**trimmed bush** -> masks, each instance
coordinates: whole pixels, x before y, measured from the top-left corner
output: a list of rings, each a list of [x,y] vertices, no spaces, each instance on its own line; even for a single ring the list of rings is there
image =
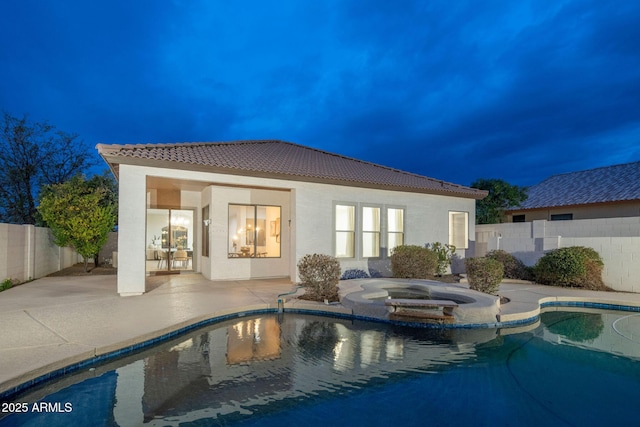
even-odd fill
[[[486,253],[486,258],[490,258],[500,262],[503,266],[505,278],[523,280],[533,280],[533,275],[530,269],[520,260],[511,254],[503,250],[494,250]]]
[[[465,264],[467,276],[471,289],[492,295],[496,295],[503,277],[503,266],[498,260],[483,257],[483,258],[465,258]]]
[[[438,265],[437,255],[430,249],[414,245],[402,245],[394,248],[391,260],[392,276],[395,278],[407,278],[426,279],[434,276]]]
[[[607,289],[602,280],[602,271],[604,264],[599,254],[591,248],[578,246],[570,247],[553,250],[544,255],[537,263],[534,270],[535,272],[536,282],[547,285],[567,287],[578,287],[591,290],[605,290]]]
[[[340,280],[362,279],[366,278],[370,278],[369,274],[366,272],[362,270],[358,269],[349,269],[344,272],[341,277]]]
[[[338,283],[340,279],[341,269],[339,261],[334,257],[322,254],[307,254],[297,263],[299,276],[301,281],[300,285],[305,288],[305,293],[301,298],[321,302],[327,300],[331,302],[339,301],[338,288]]]

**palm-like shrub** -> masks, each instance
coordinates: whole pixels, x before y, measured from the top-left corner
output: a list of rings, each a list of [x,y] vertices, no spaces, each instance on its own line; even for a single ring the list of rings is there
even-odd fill
[[[432,244],[427,244],[426,247],[433,251],[436,254],[437,260],[436,276],[441,276],[446,273],[447,270],[452,263],[453,256],[456,250],[456,245],[444,244],[436,242]]]

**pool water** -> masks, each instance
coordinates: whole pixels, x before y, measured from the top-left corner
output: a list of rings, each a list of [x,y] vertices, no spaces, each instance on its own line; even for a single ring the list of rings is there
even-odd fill
[[[47,425],[167,426],[212,425],[269,426],[399,425],[406,426],[447,425],[501,426],[516,425],[547,426],[640,425],[640,342],[633,338],[640,335],[640,315],[623,312],[583,310],[579,312],[553,311],[541,314],[541,323],[520,329],[423,329],[295,314],[251,316],[225,321],[136,354],[68,376],[12,400],[32,407],[44,401],[59,412],[29,412],[1,417],[0,426]]]

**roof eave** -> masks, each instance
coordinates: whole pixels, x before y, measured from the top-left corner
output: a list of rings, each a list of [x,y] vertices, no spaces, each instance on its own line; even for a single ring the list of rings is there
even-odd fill
[[[415,193],[441,195],[479,200],[487,196],[488,191],[480,190],[472,192],[459,192],[443,189],[443,190],[381,184],[365,182],[303,176],[290,174],[237,169],[162,160],[120,156],[114,155],[117,151],[102,150],[98,147],[101,156],[107,163],[117,179],[119,178],[119,165],[122,164],[181,170],[215,173],[239,176],[245,176],[249,175],[253,177],[279,179],[302,182],[307,182],[363,188],[380,189]]]

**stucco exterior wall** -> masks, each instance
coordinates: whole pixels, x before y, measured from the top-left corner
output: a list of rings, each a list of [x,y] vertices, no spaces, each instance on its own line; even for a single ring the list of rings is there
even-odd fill
[[[335,202],[353,203],[359,206],[365,205],[405,207],[405,243],[421,245],[438,241],[446,244],[449,240],[449,211],[468,212],[470,245],[468,250],[460,249],[457,255],[462,258],[474,249],[475,200],[463,198],[283,180],[127,165],[120,165],[119,183],[120,191],[118,290],[122,295],[131,295],[144,292],[145,270],[145,190],[147,176],[198,182],[203,188],[196,200],[189,201],[200,213],[203,206],[210,204],[210,257],[200,259],[200,270],[205,277],[213,279],[241,279],[288,276],[296,280],[297,261],[306,254],[313,253],[333,254],[334,246],[333,211]],[[281,259],[266,258],[262,259],[254,258],[242,260],[228,259],[228,203],[282,205],[281,231]],[[341,261],[343,270],[350,268],[379,268],[388,262],[357,257]]]
[[[126,165],[121,165],[119,171],[119,196],[118,239],[118,270],[117,274],[118,292],[122,296],[139,295],[145,292],[146,246],[145,238],[146,234],[146,172],[144,168]]]
[[[442,196],[371,189],[354,188],[310,183],[299,183],[296,192],[296,223],[297,237],[296,260],[307,254],[314,253],[334,254],[334,244],[333,211],[335,202],[351,204],[355,204],[359,207],[373,205],[383,207],[405,207],[404,231],[406,244],[422,245],[436,242],[449,243],[449,211],[469,212],[469,239],[474,240],[475,208],[475,200]],[[387,259],[369,259],[358,256],[360,243],[356,241],[356,257],[352,259],[340,259],[343,272],[347,269],[356,268],[366,271],[373,269],[385,275],[389,274]],[[457,255],[463,259],[467,251],[460,248]]]
[[[290,191],[284,191],[249,188],[238,188],[219,186],[210,186],[209,190],[211,199],[210,208],[211,223],[210,228],[210,247],[211,253],[209,270],[202,273],[205,277],[215,280],[227,280],[257,278],[284,277],[290,276],[289,261],[290,252],[288,243],[291,237],[288,225],[290,217]],[[281,237],[280,258],[229,258],[229,226],[228,222],[229,204],[266,205],[281,206]]]
[[[624,218],[613,218],[566,221],[538,221],[523,223],[512,223],[481,225],[476,225],[476,240],[477,256],[483,256],[490,250],[501,249],[511,253],[528,265],[534,265],[547,251],[561,247],[578,246],[590,247],[596,250],[604,260],[603,280],[606,285],[618,291],[640,292],[640,217],[626,217]]]

